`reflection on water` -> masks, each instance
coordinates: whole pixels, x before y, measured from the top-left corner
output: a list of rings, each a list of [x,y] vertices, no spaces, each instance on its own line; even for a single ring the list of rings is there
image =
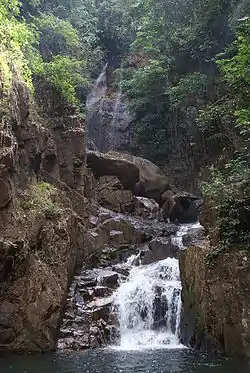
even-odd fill
[[[131,373],[137,373],[141,372],[146,373],[250,373],[250,363],[242,360],[236,360],[226,359],[204,356],[198,353],[187,350],[150,350],[142,352],[125,352],[109,350],[96,350],[92,351],[70,353],[42,355],[28,356],[14,356],[0,359],[1,366],[0,373]]]

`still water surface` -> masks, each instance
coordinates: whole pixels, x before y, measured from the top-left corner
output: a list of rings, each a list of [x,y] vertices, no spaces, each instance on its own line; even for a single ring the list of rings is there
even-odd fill
[[[3,373],[131,373],[214,373],[250,373],[250,363],[243,360],[235,360],[204,356],[196,352],[189,350],[153,350],[129,352],[110,350],[92,350],[92,351],[72,353],[67,354],[63,353],[58,354],[29,356],[25,357],[19,356],[12,356],[8,358],[0,359],[0,372]]]

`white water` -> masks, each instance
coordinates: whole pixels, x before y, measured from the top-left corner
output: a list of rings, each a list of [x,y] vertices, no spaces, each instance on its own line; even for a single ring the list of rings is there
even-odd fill
[[[181,306],[181,284],[179,276],[179,264],[177,259],[170,258],[148,265],[136,267],[132,267],[128,280],[122,284],[116,293],[115,300],[115,304],[118,309],[118,314],[120,325],[121,340],[119,349],[126,350],[135,350],[145,348],[183,348],[179,341],[179,330]]]

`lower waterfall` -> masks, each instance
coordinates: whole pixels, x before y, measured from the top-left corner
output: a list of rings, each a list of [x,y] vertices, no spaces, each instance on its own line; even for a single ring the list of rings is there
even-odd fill
[[[179,341],[179,333],[181,306],[181,285],[179,273],[179,263],[177,259],[172,258],[168,258],[149,265],[132,266],[128,279],[121,284],[115,295],[115,306],[117,310],[120,327],[120,344],[119,348],[123,350],[134,350],[144,348],[183,348]]]

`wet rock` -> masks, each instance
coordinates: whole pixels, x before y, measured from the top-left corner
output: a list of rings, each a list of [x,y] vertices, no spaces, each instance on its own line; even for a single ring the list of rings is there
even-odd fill
[[[96,297],[104,297],[108,295],[110,295],[111,292],[109,288],[104,286],[96,286],[93,290],[95,298]]]
[[[116,287],[118,284],[118,279],[119,277],[117,273],[116,272],[108,271],[102,271],[100,275],[99,280],[100,284],[101,284],[108,287]]]
[[[108,306],[109,308],[112,304],[113,298],[111,297],[107,297],[105,298],[99,298],[88,304],[88,308],[91,308],[96,309],[96,308],[100,309]],[[103,318],[102,318],[103,320],[105,319]]]

